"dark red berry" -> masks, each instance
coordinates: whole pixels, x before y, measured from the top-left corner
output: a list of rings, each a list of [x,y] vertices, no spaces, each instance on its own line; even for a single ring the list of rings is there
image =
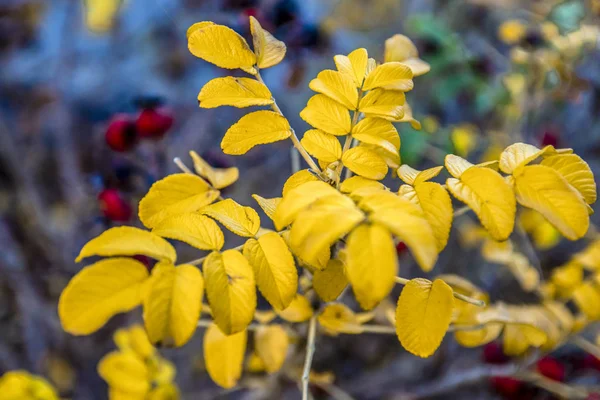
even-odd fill
[[[549,130],[544,132],[542,138],[541,143],[543,147],[550,145],[557,147],[558,145],[558,136],[555,131]]]
[[[133,258],[138,261],[145,265],[149,272],[150,271],[151,271],[156,261],[147,256],[143,255],[134,255]]]
[[[565,369],[564,365],[554,358],[549,356],[547,356],[539,360],[536,367],[538,372],[548,378],[557,381],[564,381],[565,377]]]
[[[523,386],[523,382],[511,377],[492,377],[490,380],[491,385],[492,385],[496,392],[508,398],[513,398],[513,396],[516,396]]]
[[[105,189],[98,195],[99,205],[105,217],[112,221],[124,222],[130,220],[132,213],[132,209],[128,202],[124,200],[118,191],[114,189]]]
[[[161,139],[173,124],[174,120],[170,112],[163,108],[154,109],[152,108],[148,108],[141,111],[136,121],[136,126],[138,134],[141,138]]]
[[[135,123],[128,115],[122,114],[117,114],[112,118],[106,131],[105,138],[108,145],[113,151],[124,152],[131,150],[135,145],[137,141],[137,137]]]
[[[599,359],[594,356],[590,354],[586,354],[583,364],[585,368],[594,369],[600,371],[600,359]]]
[[[406,252],[408,248],[404,242],[400,241],[396,246],[396,250],[398,255],[400,255]]]
[[[586,400],[600,400],[600,393],[594,392],[595,393],[590,393],[586,398]]]
[[[495,342],[490,342],[483,347],[483,358],[486,363],[493,364],[503,364],[509,361],[509,357],[504,353],[501,345]]]

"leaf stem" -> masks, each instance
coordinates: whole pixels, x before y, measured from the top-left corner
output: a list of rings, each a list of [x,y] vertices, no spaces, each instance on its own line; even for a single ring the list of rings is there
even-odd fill
[[[475,299],[453,291],[453,296],[457,299],[461,300],[479,307],[485,307],[486,303],[484,301]],[[409,281],[408,279],[400,277],[396,277],[395,282],[402,285],[406,285]]]
[[[310,320],[308,330],[308,335],[306,349],[306,353],[302,377],[302,400],[308,400],[309,392],[309,383],[310,373],[312,362],[313,357],[315,349],[316,324],[317,320],[314,316]]]
[[[290,138],[293,142],[294,146],[302,156],[309,166],[320,175],[322,171],[312,158],[307,152],[301,144],[296,134],[294,129],[290,127],[291,134]],[[282,116],[284,116],[282,112],[274,98],[272,98],[273,102],[271,107],[274,111]],[[258,69],[255,78],[261,83],[266,86],[266,85]]]
[[[202,264],[204,260],[208,257],[208,255],[185,263],[185,264],[194,265],[198,265]],[[229,250],[241,250],[244,246],[244,244],[243,244],[241,245],[240,245]]]
[[[463,215],[470,211],[470,209],[468,206],[464,206],[458,209],[454,212],[453,216],[456,217]]]
[[[584,338],[580,336],[573,336],[570,340],[572,343],[583,350],[599,359],[600,359],[600,347]]]

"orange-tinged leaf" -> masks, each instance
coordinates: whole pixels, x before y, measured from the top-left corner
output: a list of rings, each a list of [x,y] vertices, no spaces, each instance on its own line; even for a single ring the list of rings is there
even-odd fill
[[[287,119],[278,113],[272,111],[260,110],[246,115],[228,129],[223,138],[221,144],[221,148],[224,153],[232,155],[240,155],[244,154],[257,145],[271,143],[284,140],[291,136],[291,128]]]

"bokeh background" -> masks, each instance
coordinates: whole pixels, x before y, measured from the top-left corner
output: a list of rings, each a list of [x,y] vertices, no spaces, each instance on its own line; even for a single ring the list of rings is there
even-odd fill
[[[600,57],[597,32],[600,21],[600,2],[537,0],[81,0],[0,0],[0,373],[21,368],[48,378],[65,399],[107,399],[106,386],[95,370],[100,357],[115,348],[111,337],[116,328],[141,320],[139,313],[115,317],[99,332],[83,338],[63,333],[56,313],[58,296],[70,278],[83,267],[73,260],[84,243],[107,228],[123,224],[139,226],[137,203],[153,182],[178,169],[172,161],[177,156],[191,166],[188,151],[194,150],[215,166],[238,166],[242,178],[224,193],[243,204],[254,205],[251,194],[275,198],[292,170],[289,142],[257,147],[244,157],[224,156],[218,147],[223,134],[244,112],[230,107],[214,110],[198,109],[196,96],[205,82],[225,72],[192,56],[187,49],[186,30],[194,22],[209,20],[230,26],[249,38],[248,16],[252,15],[289,47],[285,61],[262,74],[282,109],[299,133],[309,127],[297,116],[312,93],[307,86],[320,70],[334,67],[332,57],[364,46],[375,59],[382,60],[385,39],[399,32],[412,38],[422,58],[431,64],[431,72],[418,78],[408,100],[424,129],[416,131],[407,124],[397,125],[402,137],[402,161],[418,168],[439,165],[450,151],[475,161],[494,158],[505,145],[516,141],[572,148],[598,172],[600,157]],[[459,347],[450,334],[433,358],[421,360],[405,352],[393,335],[343,336],[318,339],[314,366],[332,384],[313,393],[317,398],[356,399],[411,398],[553,398],[546,391],[493,378],[489,370],[520,361],[503,358],[497,345],[471,350]],[[537,232],[535,221],[515,241],[530,262],[525,269],[488,260],[464,238],[474,217],[465,214],[455,228],[434,272],[465,275],[491,294],[492,299],[513,303],[538,301],[538,296],[526,286],[533,279],[548,279],[553,269],[587,244],[559,241],[552,231]],[[255,377],[236,391],[227,393],[210,382],[203,365],[200,333],[182,350],[164,349],[160,352],[177,366],[177,382],[185,399],[260,398],[250,387],[265,385],[266,378]],[[577,384],[600,385],[600,361],[568,345],[554,355],[560,374],[555,377]],[[261,398],[300,398],[296,382],[281,376]],[[400,268],[404,277],[424,276],[403,253]],[[199,258],[188,246],[177,248],[181,261]],[[389,179],[390,188],[397,189],[400,181]],[[230,237],[230,246],[241,244]]]

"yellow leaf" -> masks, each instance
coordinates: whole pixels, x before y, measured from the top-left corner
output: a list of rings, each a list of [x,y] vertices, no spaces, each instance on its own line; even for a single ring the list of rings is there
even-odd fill
[[[341,182],[340,189],[341,193],[351,193],[357,190],[362,189],[371,189],[380,190],[385,188],[384,185],[377,181],[369,179],[359,176],[353,176]]]
[[[145,359],[151,357],[155,354],[155,349],[150,342],[147,334],[144,328],[140,325],[136,324],[128,328],[122,328],[117,330],[113,336],[113,340],[120,350],[124,352],[125,351],[132,350],[142,358]]]
[[[555,170],[572,186],[582,195],[587,204],[591,204],[595,203],[597,196],[597,189],[593,173],[587,163],[577,155],[573,154],[562,154],[548,157],[541,161],[541,165],[547,166]]]
[[[195,23],[188,28],[186,32],[186,37],[188,40],[190,36],[197,30],[202,29],[208,26],[215,25],[213,22],[209,21],[201,21],[203,22],[199,22]]]
[[[425,182],[436,177],[443,170],[442,166],[432,168],[422,171],[416,170],[406,164],[399,167],[397,171],[398,177],[408,184],[414,186],[420,183]]]
[[[142,254],[160,260],[168,260],[175,263],[176,257],[176,253],[174,248],[165,240],[153,233],[137,228],[124,226],[109,229],[97,237],[89,241],[81,250],[75,261],[78,262],[85,258],[92,256],[102,256],[135,255]]]
[[[354,134],[353,138],[361,142],[361,146],[373,150],[384,158],[388,158],[393,160],[394,164],[400,164],[400,156],[399,152],[392,143],[378,136],[369,135],[361,134]]]
[[[448,154],[445,158],[445,166],[449,173],[455,178],[460,178],[463,173],[475,165],[466,160],[461,157],[452,154]]]
[[[345,273],[345,265],[339,260],[333,259],[328,262],[324,270],[316,270],[313,275],[313,287],[318,295],[323,301],[328,302],[333,301],[338,298],[347,285],[349,283]]]
[[[264,84],[254,79],[248,78],[240,78],[228,76],[213,79],[204,85],[198,96],[199,106],[202,108],[214,108],[222,106],[233,106],[239,108],[254,106],[270,105],[274,102],[270,91]]]
[[[455,331],[454,334],[456,340],[461,346],[471,348],[482,346],[497,339],[505,325],[498,323],[490,323],[479,329],[473,330]]]
[[[257,354],[262,360],[268,373],[273,373],[279,371],[283,364],[287,355],[289,344],[289,338],[285,329],[280,325],[270,325],[268,326],[262,326],[257,329],[254,336],[255,344],[255,350]]]
[[[464,123],[457,126],[452,129],[451,135],[451,139],[455,152],[461,156],[466,157],[470,152],[476,148],[478,139],[478,134],[477,127],[471,124]]]
[[[385,160],[372,150],[359,146],[350,149],[343,154],[342,159],[343,164],[349,169],[356,174],[370,179],[379,180],[383,179],[387,173],[388,169]]]
[[[362,224],[352,231],[347,240],[346,274],[358,302],[363,309],[368,310],[372,309],[383,299],[388,296],[395,284],[395,278],[398,272],[398,265],[395,246],[389,231],[379,224]]]
[[[563,266],[557,268],[552,272],[551,281],[561,293],[569,294],[583,282],[583,267],[576,262],[571,262]]]
[[[594,320],[600,319],[600,291],[597,286],[597,285],[592,282],[586,281],[573,290],[572,298],[577,306],[589,319]]]
[[[363,198],[359,204],[360,208],[372,210],[369,216],[370,221],[376,222],[384,226],[406,243],[411,252],[420,266],[425,271],[430,271],[434,266],[438,256],[436,240],[432,230],[423,212],[418,206],[403,198],[389,192],[382,192],[368,195]]]
[[[308,152],[320,161],[331,163],[340,159],[342,155],[342,148],[338,139],[334,136],[327,134],[315,129],[305,132],[303,137],[301,143]]]
[[[524,38],[527,33],[527,26],[524,22],[517,20],[507,20],[501,24],[498,30],[498,35],[500,39],[504,42],[508,44],[516,44]]]
[[[350,198],[341,195],[317,200],[311,207],[299,213],[291,228],[290,239],[291,248],[295,254],[310,264],[315,265],[322,251],[330,247],[339,239],[345,235],[364,219],[364,214],[358,209]]]
[[[256,18],[250,15],[250,27],[253,38],[253,43],[257,61],[256,62],[258,67],[262,69],[271,67],[280,63],[286,55],[286,47],[284,43],[278,40],[270,33],[264,29],[262,27]]]
[[[316,271],[325,269],[326,266],[331,257],[331,253],[330,248],[325,248],[321,251],[320,251],[310,263],[303,259],[297,254],[293,254],[296,256],[299,266],[306,268],[310,271],[314,273]],[[291,246],[290,239],[290,230],[288,229],[281,234],[281,236],[289,247]],[[300,283],[302,282],[300,279]]]
[[[282,198],[280,197],[267,199],[253,193],[252,197],[259,205],[268,217],[272,219],[276,209]]]
[[[582,197],[556,170],[544,165],[533,165],[520,168],[514,172],[516,197],[519,203],[526,207],[532,208],[540,213],[569,240],[577,240],[585,235],[589,227],[589,217],[586,205]]]
[[[26,371],[22,370],[14,370],[7,372],[0,377],[0,392],[5,400],[60,400],[58,394],[48,381],[40,377],[30,374]]]
[[[300,294],[296,294],[294,298],[290,304],[287,308],[281,311],[276,311],[279,316],[286,321],[296,323],[304,322],[310,319],[313,315],[313,310],[309,301],[306,297]]]
[[[308,170],[304,169],[294,173],[288,178],[284,184],[282,191],[282,196],[286,196],[287,193],[293,189],[307,182],[319,181],[321,180]]]
[[[356,124],[352,130],[352,135],[367,135],[379,137],[393,144],[397,151],[400,149],[400,137],[396,129],[392,123],[384,119],[368,117],[363,119],[357,124]]]
[[[279,114],[272,111],[263,110],[250,113],[244,116],[236,123],[229,128],[222,139],[221,148],[225,154],[238,155],[244,154],[257,145],[271,143],[284,140],[291,136],[291,128],[286,118]]]
[[[216,223],[209,218],[198,213],[188,213],[168,217],[156,225],[152,232],[157,235],[163,237],[182,241],[192,246],[202,250],[220,250],[224,244],[224,238],[223,233]]]
[[[260,227],[260,219],[255,210],[250,207],[241,206],[232,199],[226,199],[203,208],[201,212],[206,215],[217,220],[221,223],[228,229],[237,235],[244,237],[252,237],[257,233]]]
[[[345,305],[341,303],[332,303],[327,305],[319,315],[318,320],[319,324],[331,335],[336,335],[339,333],[354,334],[358,334],[363,331],[361,325],[355,313]]]
[[[105,33],[112,29],[113,26],[118,13],[123,3],[123,0],[84,0],[85,8],[85,22],[88,29],[93,32],[99,34]]]
[[[349,110],[356,110],[358,103],[358,92],[354,80],[350,75],[336,71],[330,70],[322,70],[309,84],[309,88],[330,98],[341,104]]]
[[[318,94],[311,97],[308,102],[306,107],[300,112],[300,117],[312,126],[324,132],[334,135],[345,135],[351,132],[351,121],[349,111],[342,105],[322,94]]]
[[[210,377],[215,383],[224,388],[229,389],[236,385],[242,373],[243,363],[247,342],[247,331],[245,330],[235,334],[229,335],[225,335],[215,324],[211,324],[206,331],[203,344],[205,365]]]
[[[167,384],[162,384],[154,388],[148,395],[148,400],[176,400],[181,398],[180,392],[175,384],[169,383],[165,383]]]
[[[403,105],[405,104],[405,96],[403,92],[378,88],[370,91],[360,100],[359,111],[365,114],[366,117],[375,117],[382,118],[389,121],[400,121],[404,115]]]
[[[438,252],[441,252],[446,246],[449,236],[452,224],[453,214],[452,202],[448,193],[440,184],[432,182],[421,182],[412,187],[404,184],[401,188],[403,196],[419,205],[423,211],[426,218],[431,227],[436,240]]]
[[[148,367],[143,360],[139,358],[132,352],[111,352],[102,358],[97,367],[99,375],[107,382],[111,389],[126,393],[132,397],[145,395],[150,390],[149,371]]]
[[[168,176],[154,183],[146,195],[139,203],[139,215],[140,219],[145,226],[149,228],[153,228],[164,219],[170,216],[194,212],[211,203],[220,195],[219,191],[211,189],[209,185],[201,178],[193,174],[181,173]]]
[[[363,88],[365,91],[377,88],[381,88],[389,90],[395,90],[404,92],[412,90],[414,85],[412,80],[413,74],[410,68],[398,62],[387,62],[375,68],[367,77],[364,83]]]
[[[410,103],[406,102],[403,107],[404,112],[404,116],[397,122],[407,122],[411,125],[412,129],[421,131],[422,127],[420,122],[414,118],[412,108],[409,104]]]
[[[191,265],[181,265],[176,267],[171,264],[159,264],[153,268],[150,287],[144,299],[144,322],[150,341],[154,343],[173,344],[178,347],[187,343],[196,330],[196,326],[200,317],[202,300],[204,291],[204,282],[199,269]]]
[[[104,325],[110,318],[116,314],[129,311],[141,304],[143,285],[148,278],[147,268],[140,262],[127,258],[114,258],[100,261],[84,268],[73,277],[60,296],[58,307],[59,317],[64,330],[75,335],[84,335],[92,333]]]
[[[252,352],[254,353],[251,353],[246,362],[246,368],[249,372],[254,373],[261,373],[267,370],[264,363],[260,357],[255,353],[257,352]]]
[[[450,325],[454,303],[453,291],[451,287],[439,279],[432,282],[425,279],[418,278],[410,281],[404,287],[398,301],[396,313],[396,332],[403,347],[411,353],[423,358],[431,356],[440,345]]]
[[[416,47],[408,37],[400,34],[396,34],[385,41],[385,50],[384,61],[385,63],[396,61],[408,66],[412,71],[414,76],[420,76],[430,71],[430,65],[419,58],[419,55]]]
[[[239,68],[249,73],[255,73],[256,71],[253,66],[256,64],[256,56],[250,49],[244,38],[234,31],[226,26],[214,24],[208,24],[194,30],[188,37],[188,48],[193,55],[222,68],[231,69],[235,69]]]
[[[214,168],[211,166],[194,151],[190,151],[189,153],[193,160],[194,164],[194,168],[199,175],[209,180],[209,181],[214,188],[219,189],[226,187],[234,183],[239,178],[239,171],[237,167],[225,168]]]
[[[360,88],[362,85],[366,75],[368,60],[368,54],[365,48],[360,48],[353,51],[347,56],[341,55],[337,55],[334,57],[334,61],[339,72],[349,75],[353,80],[356,87]]]
[[[482,224],[496,241],[505,241],[510,235],[514,227],[516,208],[515,196],[512,189],[506,182],[499,173],[488,168],[476,167],[470,167],[460,175],[460,179],[452,178],[447,179],[447,187],[454,197],[468,205],[477,215]]]
[[[341,198],[341,194],[327,183],[320,181],[303,183],[285,193],[282,200],[277,207],[273,219],[276,229],[280,230],[294,221],[297,217],[298,213],[320,198],[332,196]]]
[[[261,310],[256,310],[254,315],[254,319],[261,324],[267,324],[271,322],[276,316],[275,312],[270,309],[265,311]]]
[[[530,346],[539,347],[543,345],[546,341],[547,337],[544,332],[532,326],[512,324],[507,324],[504,329],[503,352],[509,356],[518,356],[523,354]]]
[[[240,252],[233,250],[227,250],[222,253],[213,252],[208,255],[203,264],[203,270],[206,287],[206,293],[213,315],[214,321],[225,334],[230,335],[244,330],[252,320],[256,306],[256,290],[253,270],[246,259]]]
[[[583,250],[577,253],[573,258],[577,262],[582,264],[586,269],[595,271],[600,269],[600,240],[596,240],[591,243]]]
[[[248,260],[254,271],[257,286],[261,293],[275,309],[283,310],[290,304],[296,293],[298,285],[298,279],[297,272],[293,257],[284,240],[276,232],[269,232],[257,239],[250,239],[244,244],[243,253]]]
[[[535,146],[523,143],[516,143],[506,148],[501,154],[499,161],[499,167],[501,171],[508,174],[512,174],[518,167],[526,165],[541,156],[548,155],[552,155],[557,153],[557,150],[552,146],[547,146],[541,150],[536,147]],[[569,149],[559,150],[558,153],[566,153],[573,152]]]

